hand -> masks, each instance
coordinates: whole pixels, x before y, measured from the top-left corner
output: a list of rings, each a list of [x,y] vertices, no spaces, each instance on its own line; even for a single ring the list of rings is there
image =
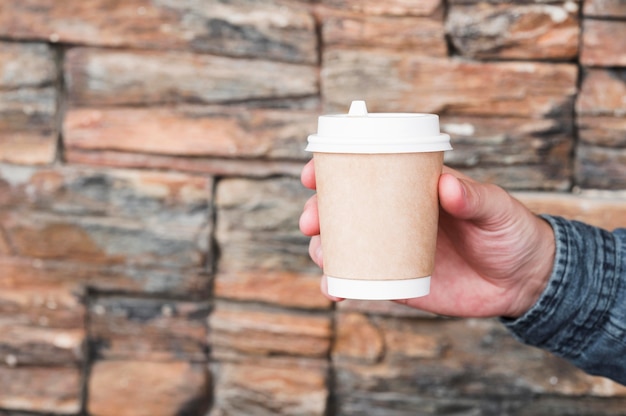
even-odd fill
[[[452,169],[444,167],[439,183],[440,215],[435,266],[431,281],[431,290],[428,296],[397,301],[412,307],[447,316],[476,317],[503,316],[513,318],[521,316],[534,304],[545,288],[553,267],[555,248],[554,234],[549,224],[533,214],[522,204],[497,185],[480,183]],[[311,236],[309,251],[311,258],[322,268],[323,262],[319,232],[319,222],[316,194],[306,204],[300,219],[300,229],[306,235]],[[315,177],[313,160],[303,168],[301,179],[304,186],[315,190]],[[322,291],[331,299],[337,301],[342,299],[332,297],[327,294],[325,277],[322,277]]]

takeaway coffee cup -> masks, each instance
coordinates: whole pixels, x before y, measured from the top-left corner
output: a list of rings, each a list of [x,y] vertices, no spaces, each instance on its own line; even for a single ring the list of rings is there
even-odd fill
[[[353,101],[348,114],[323,115],[318,118],[318,132],[308,137],[307,151],[313,152],[317,187],[321,242],[324,260],[324,273],[327,277],[329,294],[337,297],[356,299],[405,299],[427,295],[430,290],[430,278],[434,265],[438,218],[438,195],[437,186],[443,163],[443,151],[451,149],[449,135],[440,133],[438,116],[433,114],[405,113],[368,113],[365,101]]]

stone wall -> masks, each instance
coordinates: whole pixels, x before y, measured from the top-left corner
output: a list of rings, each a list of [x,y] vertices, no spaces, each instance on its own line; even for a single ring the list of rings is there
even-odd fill
[[[366,99],[371,111],[437,112],[455,147],[445,161],[478,179],[499,183],[535,210],[587,221],[611,229],[626,224],[626,4],[621,0],[552,1],[396,0],[125,0],[10,0],[0,2],[0,416],[57,414],[102,416],[181,415],[626,415],[626,387],[582,373],[558,358],[516,342],[496,320],[445,319],[387,302],[347,301],[335,306],[319,294],[319,271],[307,257],[307,239],[297,231],[298,214],[310,193],[299,184],[299,171],[309,156],[303,150],[307,135],[315,130],[318,114],[346,110],[352,98]]]

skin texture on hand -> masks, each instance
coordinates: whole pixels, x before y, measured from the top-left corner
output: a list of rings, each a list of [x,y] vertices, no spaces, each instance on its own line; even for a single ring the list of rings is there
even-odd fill
[[[554,234],[549,224],[529,211],[526,207],[497,185],[480,183],[445,166],[438,185],[440,204],[440,213],[435,266],[431,281],[431,291],[428,296],[396,301],[407,305],[441,315],[465,317],[489,317],[500,316],[515,318],[525,313],[537,300],[545,288],[553,267],[555,248]],[[311,257],[321,268],[323,264],[316,194],[307,201],[300,219],[300,229],[306,235],[311,236],[309,251]],[[315,174],[312,160],[303,169],[301,179],[304,186],[315,190]],[[322,292],[335,301],[342,300],[327,295],[325,277],[321,281]]]

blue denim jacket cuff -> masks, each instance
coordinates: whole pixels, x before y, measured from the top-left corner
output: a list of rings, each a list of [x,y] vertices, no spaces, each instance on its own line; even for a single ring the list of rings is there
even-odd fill
[[[610,232],[581,223],[545,215],[541,217],[551,225],[555,234],[556,249],[554,266],[546,288],[534,306],[522,316],[514,320],[502,318],[502,322],[522,342],[548,350],[573,362],[581,367],[585,367],[580,355],[585,353],[598,335],[597,331],[606,325],[610,315],[609,311],[614,305],[619,283],[619,255],[616,251],[616,239]]]

